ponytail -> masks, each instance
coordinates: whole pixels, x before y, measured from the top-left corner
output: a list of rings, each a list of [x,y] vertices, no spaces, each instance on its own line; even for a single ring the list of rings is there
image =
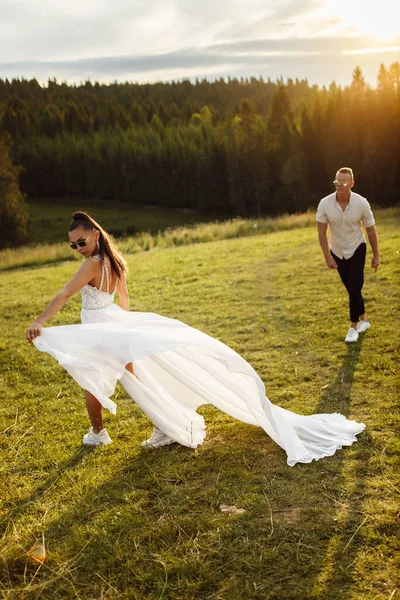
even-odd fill
[[[112,269],[113,269],[119,278],[121,278],[122,274],[127,272],[128,269],[126,261],[117,249],[111,235],[106,232],[91,216],[84,212],[79,211],[74,213],[69,227],[69,231],[73,231],[79,227],[83,227],[87,231],[97,230],[100,234],[99,239],[99,249],[98,253],[103,259],[106,254],[110,261]]]

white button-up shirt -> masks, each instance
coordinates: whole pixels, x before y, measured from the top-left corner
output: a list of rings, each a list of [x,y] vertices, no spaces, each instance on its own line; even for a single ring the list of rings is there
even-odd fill
[[[361,224],[365,227],[369,227],[375,224],[374,217],[369,202],[364,198],[358,194],[350,191],[350,199],[344,211],[336,199],[336,192],[332,193],[321,200],[318,206],[316,218],[317,222],[329,224],[330,232],[328,243],[333,253],[341,259],[347,259],[352,256],[357,248],[365,239],[362,229]]]

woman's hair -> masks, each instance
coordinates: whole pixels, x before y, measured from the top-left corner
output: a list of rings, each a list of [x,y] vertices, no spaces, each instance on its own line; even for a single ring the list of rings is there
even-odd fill
[[[128,268],[125,260],[119,252],[114,244],[112,236],[109,234],[91,217],[87,213],[78,211],[73,214],[73,219],[70,224],[69,231],[72,231],[82,226],[85,230],[90,231],[96,230],[100,232],[99,241],[99,249],[98,253],[103,259],[106,254],[110,261],[112,269],[113,269],[119,278],[120,278],[123,272],[127,272]]]

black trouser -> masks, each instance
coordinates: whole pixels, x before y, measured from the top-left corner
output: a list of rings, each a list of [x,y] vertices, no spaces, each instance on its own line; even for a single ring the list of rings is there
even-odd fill
[[[331,250],[331,254],[335,260],[338,267],[338,271],[342,281],[349,295],[350,317],[351,322],[358,323],[359,317],[365,313],[364,302],[361,292],[364,281],[364,270],[366,254],[366,243],[362,242],[358,247],[353,255],[347,259],[340,259]]]

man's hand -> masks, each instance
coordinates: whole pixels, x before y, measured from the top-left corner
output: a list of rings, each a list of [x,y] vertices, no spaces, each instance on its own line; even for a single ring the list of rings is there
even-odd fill
[[[328,268],[333,269],[337,269],[337,265],[336,262],[332,256],[330,256],[326,259],[326,263],[328,267]]]
[[[37,321],[35,321],[26,331],[26,337],[29,344],[31,344],[35,338],[41,335],[42,327],[41,323]]]
[[[378,267],[380,264],[380,260],[379,256],[375,256],[375,254],[372,258],[371,263],[371,267],[376,273],[378,268]]]

